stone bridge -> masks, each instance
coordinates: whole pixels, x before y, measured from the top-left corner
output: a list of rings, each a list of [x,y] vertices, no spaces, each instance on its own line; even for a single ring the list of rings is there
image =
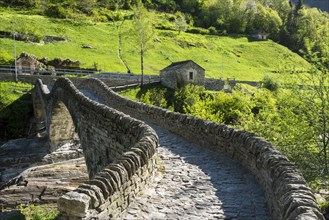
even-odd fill
[[[73,138],[74,134],[78,134],[83,150],[90,179],[88,183],[81,184],[76,190],[67,193],[58,200],[58,207],[62,219],[105,219],[131,217],[140,212],[138,204],[155,205],[156,211],[166,209],[168,212],[161,212],[149,217],[160,218],[189,218],[188,214],[192,208],[197,208],[193,217],[205,218],[240,219],[324,219],[318,208],[314,195],[302,176],[283,154],[270,143],[252,134],[219,124],[126,99],[113,91],[102,82],[96,79],[88,79],[74,83],[65,78],[60,78],[51,86],[47,86],[38,80],[32,93],[35,115],[39,123],[39,129],[47,134],[50,144],[49,151],[54,151],[61,144]],[[168,215],[175,212],[179,204],[186,215]],[[156,180],[160,172],[163,180]],[[201,214],[204,210],[207,210],[207,215]],[[146,210],[147,214],[153,210]],[[188,206],[193,203],[195,207]]]

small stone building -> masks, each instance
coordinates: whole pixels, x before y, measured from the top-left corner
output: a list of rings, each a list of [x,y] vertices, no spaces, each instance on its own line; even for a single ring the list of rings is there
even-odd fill
[[[23,73],[28,73],[33,74],[36,70],[45,69],[46,69],[46,67],[43,63],[39,62],[37,58],[35,56],[27,54],[28,53],[22,52],[24,53],[21,53],[16,62],[17,67],[20,74]]]
[[[205,74],[205,69],[200,66],[193,61],[191,60],[185,60],[187,61],[175,62],[173,63],[168,66],[160,71],[160,76],[161,84],[169,88],[176,89],[186,85],[190,83],[197,85],[204,86]]]
[[[259,41],[263,40],[267,40],[267,33],[265,31],[261,30],[255,30],[257,31],[253,31],[250,36],[252,39],[257,40],[261,40]]]

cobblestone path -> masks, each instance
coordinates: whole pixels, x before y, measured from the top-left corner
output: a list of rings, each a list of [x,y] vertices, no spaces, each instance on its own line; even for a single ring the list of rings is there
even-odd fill
[[[214,219],[237,220],[265,220],[270,219],[266,206],[265,199],[262,189],[252,174],[246,169],[227,157],[218,153],[187,141],[183,138],[172,133],[158,126],[150,124],[150,126],[156,131],[159,137],[160,145],[158,149],[159,160],[158,173],[154,181],[150,187],[144,191],[144,194],[138,197],[135,202],[129,209],[123,219]],[[88,97],[100,103],[105,103],[91,92],[84,90],[80,90]]]
[[[130,209],[124,219],[216,219],[263,220],[270,219],[266,206],[263,191],[251,173],[232,160],[218,153],[191,143],[155,125],[151,125],[156,131],[160,140],[160,145],[158,152],[160,158],[159,171],[152,186],[145,191],[143,195],[137,198],[136,202]]]

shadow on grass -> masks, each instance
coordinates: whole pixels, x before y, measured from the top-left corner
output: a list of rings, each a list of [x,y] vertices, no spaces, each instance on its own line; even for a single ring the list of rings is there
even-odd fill
[[[31,94],[26,93],[9,105],[4,108],[0,110],[0,143],[4,142],[11,139],[20,138],[28,135],[29,125],[29,121],[33,114],[33,110]],[[1,98],[0,100],[1,104],[2,102]]]

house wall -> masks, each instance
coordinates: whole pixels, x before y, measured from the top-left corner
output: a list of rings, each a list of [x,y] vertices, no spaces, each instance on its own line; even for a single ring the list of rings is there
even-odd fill
[[[204,86],[205,75],[205,71],[203,69],[192,63],[187,63],[189,64],[186,64],[182,67],[176,70],[164,70],[160,71],[160,76],[161,84],[164,86],[174,89],[176,89],[181,86],[185,86],[190,83],[192,83],[200,86]],[[190,78],[190,73],[192,72],[193,74],[193,79]]]
[[[182,68],[182,69],[178,71],[177,76],[177,84],[180,85],[184,86],[190,83],[201,86],[204,86],[205,73],[204,72],[202,69],[196,68],[191,65],[192,66],[190,66],[186,68]],[[190,79],[190,72],[193,72],[193,79]]]
[[[176,89],[177,89],[177,83],[175,73],[170,71],[160,71],[160,77],[161,85],[162,85],[169,88]]]

